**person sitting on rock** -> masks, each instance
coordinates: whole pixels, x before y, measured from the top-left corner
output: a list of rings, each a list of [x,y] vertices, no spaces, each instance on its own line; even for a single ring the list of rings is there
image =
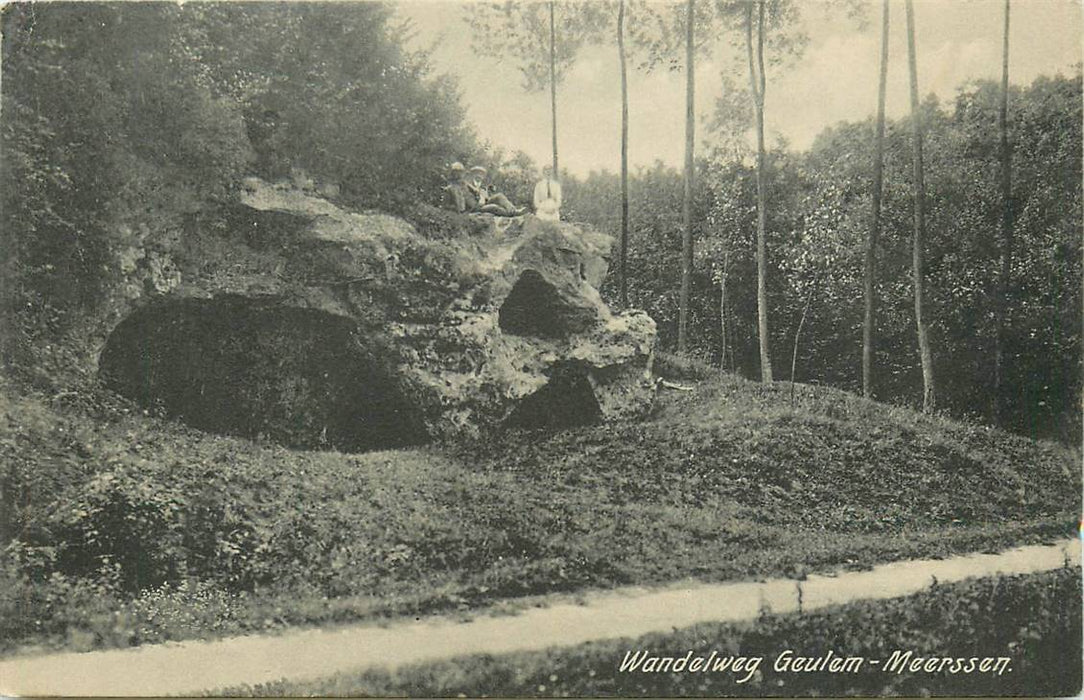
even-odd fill
[[[544,171],[544,177],[536,184],[533,195],[533,204],[536,215],[541,219],[555,221],[560,220],[560,209],[562,197],[560,183],[552,174],[552,167],[546,167]]]
[[[449,208],[460,213],[465,213],[478,210],[478,201],[475,195],[469,189],[465,178],[466,170],[463,164],[457,161],[451,164],[449,169],[448,182],[443,189],[445,193],[445,205]]]
[[[466,185],[467,189],[474,197],[478,203],[477,211],[506,217],[519,216],[527,212],[526,208],[518,208],[502,193],[490,193],[485,185],[485,180],[487,172],[483,166],[473,166],[470,170],[470,176]]]

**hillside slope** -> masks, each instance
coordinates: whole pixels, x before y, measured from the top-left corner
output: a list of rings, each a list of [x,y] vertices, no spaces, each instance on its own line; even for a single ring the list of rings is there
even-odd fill
[[[792,408],[787,384],[769,387],[726,376],[712,376],[691,392],[667,391],[650,420],[551,432],[508,431],[498,440],[361,454],[299,451],[206,434],[145,416],[106,396],[65,398],[80,405],[60,406],[2,391],[0,459],[5,465],[0,644],[57,643],[73,648],[120,645],[424,611],[466,609],[526,595],[628,584],[649,584],[691,577],[714,580],[791,575],[909,557],[998,548],[1065,535],[1074,529],[1080,512],[1078,463],[1071,450],[887,406],[833,390],[800,385]]]

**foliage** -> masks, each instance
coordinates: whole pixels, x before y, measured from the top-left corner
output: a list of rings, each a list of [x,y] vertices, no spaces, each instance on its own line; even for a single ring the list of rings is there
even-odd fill
[[[206,437],[159,421],[99,392],[55,391],[66,375],[91,368],[102,335],[146,295],[158,256],[207,254],[216,236],[231,235],[229,209],[237,182],[246,174],[293,179],[303,190],[329,186],[346,205],[400,212],[437,244],[463,220],[433,207],[449,160],[483,163],[512,200],[525,203],[538,172],[528,158],[479,146],[466,128],[455,84],[432,76],[427,55],[403,48],[407,32],[381,3],[290,4],[22,3],[4,9],[0,317],[3,361],[27,371],[50,399],[0,386],[0,644],[46,641],[82,648],[476,604],[507,596],[694,576],[716,579],[784,573],[1004,544],[1063,532],[1079,514],[1078,456],[1063,448],[808,386],[758,386],[718,376],[692,395],[670,393],[651,422],[552,434],[510,433],[504,443],[362,455],[298,453],[235,439]],[[1079,72],[1015,88],[1010,100],[1017,247],[1007,348],[1011,428],[1079,445],[1081,274],[1081,78]],[[871,127],[859,122],[826,129],[807,154],[776,146],[768,156],[769,297],[777,352],[789,358],[802,308],[810,302],[795,378],[853,390],[859,380],[860,242],[866,228]],[[947,410],[973,420],[992,404],[987,383],[997,256],[996,85],[976,82],[949,104],[924,104],[928,143],[930,307]],[[661,373],[684,379],[707,377],[704,361],[720,363],[720,317],[727,317],[730,365],[747,376],[756,373],[753,172],[736,146],[741,109],[724,101],[715,120],[729,141],[697,166],[694,219],[700,257],[693,277],[690,323],[694,360],[660,357]],[[903,122],[888,125],[881,269],[880,398],[907,405],[919,395],[909,283],[910,149]],[[659,163],[632,177],[631,302],[656,318],[664,351],[676,341],[682,178]],[[540,85],[544,4],[513,3],[478,14],[504,41],[488,49],[523,58],[528,87]],[[620,184],[606,172],[564,180],[567,217],[617,233]],[[684,8],[674,5],[629,27],[649,65],[667,64]],[[565,16],[559,69],[566,69],[594,22]],[[742,5],[700,2],[697,10],[713,15]],[[609,23],[610,7],[589,5],[583,11]],[[727,308],[719,309],[724,271],[729,283]]]
[[[219,4],[196,7],[182,27],[185,49],[190,59],[206,65],[207,81],[212,90],[230,95],[244,111],[247,132],[257,154],[257,173],[268,178],[284,178],[299,171],[319,182],[339,183],[347,202],[387,209],[413,201],[434,201],[446,164],[472,148],[454,85],[444,78],[431,79],[427,54],[411,52],[404,47],[409,26],[392,24],[392,8],[376,3],[297,5],[254,4],[244,5]]]
[[[515,59],[523,76],[523,89],[534,93],[550,86],[550,4],[545,2],[504,3],[480,3],[472,7],[465,20],[472,33],[474,50],[484,56],[490,56],[497,60]],[[577,54],[609,20],[610,11],[602,3],[578,0],[574,2],[561,2],[553,4],[556,42],[554,49],[556,80],[559,84],[573,64]]]
[[[628,32],[636,66],[641,70],[651,72],[664,67],[671,72],[684,71],[685,64],[686,22],[688,8],[685,2],[667,3],[629,3],[630,19]],[[735,11],[737,3],[728,1],[719,3],[705,2],[696,3],[693,9],[696,31],[694,37],[694,56],[708,56],[714,48],[717,20]]]
[[[1042,78],[1010,95],[1017,242],[1012,286],[1006,393],[1010,410],[1006,427],[1031,436],[1050,436],[1079,445],[1081,271],[1080,74],[1072,77]],[[869,219],[873,126],[869,121],[839,124],[821,133],[808,153],[794,154],[780,143],[768,152],[766,180],[769,242],[768,299],[772,324],[773,363],[788,378],[797,325],[808,299],[809,311],[798,348],[796,379],[853,390],[861,389],[862,248]],[[953,415],[988,419],[994,324],[992,303],[998,272],[997,85],[981,82],[963,89],[953,105],[926,102],[928,239],[927,244],[928,307],[938,352],[936,374],[942,378],[940,404]],[[747,376],[757,376],[754,172],[740,147],[737,104],[721,102],[717,133],[721,146],[699,165],[695,211],[697,251],[690,315],[690,353],[721,365],[720,285],[725,264],[727,283],[728,366]],[[878,255],[880,304],[876,356],[878,399],[912,405],[922,396],[910,285],[911,161],[907,121],[887,124],[882,237]],[[678,173],[659,164],[631,174],[629,289],[632,305],[647,310],[658,322],[661,348],[672,349],[676,339],[676,300],[679,275],[681,178]],[[619,178],[604,172],[565,181],[565,208],[570,219],[585,221],[616,237],[619,232]],[[617,298],[610,278],[601,290],[609,300]]]
[[[686,356],[663,352],[655,354],[652,370],[653,374],[664,379],[694,380],[698,381],[708,379],[714,375],[716,370],[705,362]]]
[[[509,155],[501,149],[492,147],[488,143],[476,153],[473,164],[481,165],[487,169],[492,192],[500,192],[506,195],[514,204],[527,206],[532,200],[534,187],[541,177],[541,171],[530,156],[520,150]]]
[[[1041,79],[1010,97],[1015,167],[1022,173],[1013,186],[1018,243],[1010,297],[1012,310],[1008,346],[1010,384],[1005,390],[1012,410],[1008,425],[1027,434],[1053,434],[1072,442],[1078,441],[1079,332],[1074,321],[1080,310],[1080,183],[1080,129],[1068,121],[1074,113],[1079,116],[1080,78]],[[996,232],[999,213],[995,85],[983,82],[961,92],[951,112],[930,101],[925,107],[928,193],[927,277],[931,328],[940,351],[935,358],[946,408],[958,415],[986,415],[991,403],[989,372],[995,330],[993,308],[999,251]],[[808,178],[816,185],[812,221],[825,221],[820,238],[837,258],[820,266],[825,282],[814,304],[808,376],[846,387],[858,386],[858,364],[846,347],[823,345],[826,339],[856,337],[860,319],[860,242],[868,217],[868,189],[872,128],[864,123],[840,126],[823,134],[808,156]],[[909,242],[910,162],[905,123],[888,124],[885,165],[884,230],[879,254],[881,307],[878,356],[880,398],[914,402],[919,381],[908,275]],[[1051,188],[1057,189],[1060,206],[1046,207]],[[1042,205],[1042,221],[1029,217]]]
[[[526,697],[709,697],[986,696],[1038,695],[1063,698],[1079,693],[1081,685],[1081,585],[1079,568],[1067,568],[1030,576],[1002,576],[937,586],[905,598],[861,602],[806,614],[774,615],[768,612],[752,623],[703,624],[665,634],[653,634],[633,640],[602,641],[570,648],[496,656],[471,656],[410,666],[399,670],[343,674],[315,681],[275,683],[217,691],[228,696],[473,696],[489,692]],[[840,656],[887,660],[895,650],[914,650],[913,657],[1009,657],[1011,672],[958,674],[903,671],[897,674],[865,662],[858,672],[777,672],[774,661],[786,649],[798,656],[819,658],[831,651]],[[683,657],[689,649],[696,656],[717,654],[764,658],[754,674],[742,684],[743,673],[652,672],[618,672],[627,651],[649,650],[653,655]]]
[[[10,7],[5,15],[4,108],[4,222],[6,262],[12,274],[6,305],[26,308],[21,315],[36,331],[54,332],[73,323],[72,315],[88,313],[108,298],[122,241],[120,227],[138,216],[191,211],[195,202],[223,195],[246,161],[248,150],[236,110],[200,90],[189,65],[170,60],[169,32],[154,26],[164,7],[101,5],[49,7],[23,5]]]

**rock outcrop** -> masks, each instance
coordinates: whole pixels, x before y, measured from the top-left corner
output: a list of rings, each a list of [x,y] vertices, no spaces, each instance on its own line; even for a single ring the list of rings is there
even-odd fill
[[[501,219],[424,209],[413,224],[385,214],[349,212],[308,193],[249,180],[226,232],[192,232],[169,261],[176,269],[168,286],[150,286],[145,301],[114,329],[99,359],[100,373],[117,390],[198,427],[219,432],[266,436],[289,445],[371,450],[484,431],[495,426],[558,426],[636,416],[648,410],[655,388],[649,372],[656,325],[644,312],[611,313],[597,291],[606,273],[612,239],[589,228],[528,217]]]

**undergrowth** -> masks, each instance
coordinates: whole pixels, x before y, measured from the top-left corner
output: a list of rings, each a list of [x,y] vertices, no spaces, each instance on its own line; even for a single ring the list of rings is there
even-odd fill
[[[1068,536],[1081,509],[1075,455],[1061,447],[881,405],[836,391],[799,386],[793,408],[786,385],[771,387],[715,375],[692,392],[666,390],[652,420],[547,433],[510,431],[501,440],[362,454],[293,451],[267,444],[206,434],[148,416],[109,395],[27,396],[0,387],[0,492],[4,549],[0,565],[0,649],[34,644],[86,649],[440,611],[473,610],[522,596],[694,578],[719,581],[863,567],[888,560],[1002,548]]]

